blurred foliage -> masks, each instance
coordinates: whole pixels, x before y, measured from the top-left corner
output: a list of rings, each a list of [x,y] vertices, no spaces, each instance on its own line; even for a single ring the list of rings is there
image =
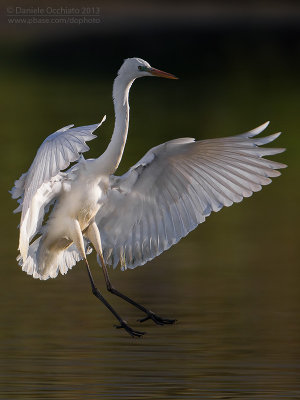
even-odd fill
[[[82,398],[89,394],[128,393],[129,387],[114,386],[111,376],[124,377],[124,362],[133,393],[138,393],[138,398],[165,398],[163,392],[155,392],[154,380],[147,380],[149,369],[161,375],[165,383],[172,376],[195,394],[210,368],[212,377],[223,372],[212,368],[219,365],[231,374],[234,389],[243,389],[242,381],[256,385],[260,375],[253,374],[258,363],[277,361],[276,380],[270,372],[264,375],[266,387],[271,388],[275,381],[282,390],[296,382],[281,370],[283,363],[292,364],[299,354],[299,325],[296,315],[299,310],[298,233],[300,116],[299,33],[296,29],[257,26],[248,27],[215,27],[178,29],[153,27],[138,31],[133,28],[125,32],[19,38],[12,42],[0,42],[1,124],[2,137],[1,180],[2,194],[1,220],[5,229],[5,238],[1,243],[1,275],[5,305],[2,338],[5,366],[4,383],[12,388],[5,398],[15,398],[14,384],[18,381],[20,392],[29,388],[41,399],[45,381],[51,382],[59,398],[65,398],[62,389],[80,386],[81,393],[74,391],[73,398]],[[253,128],[271,119],[267,134],[279,130],[285,133],[275,144],[289,149],[275,159],[290,165],[282,176],[251,198],[209,217],[207,221],[176,246],[144,267],[123,274],[112,270],[113,281],[134,297],[179,317],[184,323],[168,333],[168,346],[159,342],[162,338],[154,326],[150,334],[159,339],[143,347],[126,346],[122,333],[111,332],[112,321],[89,292],[85,271],[77,265],[68,275],[46,283],[37,282],[20,271],[15,260],[18,236],[17,227],[19,216],[11,213],[16,206],[7,192],[21,173],[27,170],[39,145],[49,134],[66,125],[73,123],[78,126],[98,122],[105,113],[109,117],[97,133],[99,137],[89,144],[91,148],[87,158],[98,156],[110,140],[114,121],[111,93],[112,83],[123,58],[133,56],[143,57],[154,66],[177,75],[180,80],[141,79],[132,87],[130,131],[124,156],[118,173],[123,173],[151,147],[173,138],[189,136],[201,139],[236,134]],[[119,309],[134,319],[136,311],[118,303]],[[156,356],[146,364],[140,358],[142,354]],[[248,378],[234,379],[244,367]],[[182,375],[177,374],[173,360],[176,355]],[[93,386],[100,375],[105,381],[101,387]],[[95,257],[91,256],[92,268],[98,273]],[[158,349],[166,358],[159,363]],[[177,398],[179,390],[170,393],[170,398]],[[144,380],[140,381],[135,371],[140,371]],[[66,370],[72,363],[73,369],[69,376]],[[245,358],[253,367],[243,365]],[[131,371],[129,358],[136,369]],[[150,397],[145,397],[145,384]],[[27,378],[35,387],[27,386]],[[228,367],[229,360],[237,362]]]
[[[47,37],[2,44],[1,87],[2,132],[5,138],[5,151],[2,156],[2,186],[6,191],[20,174],[28,168],[37,148],[46,136],[61,127],[71,123],[81,125],[98,122],[105,113],[109,117],[98,133],[99,138],[90,143],[91,150],[86,157],[95,157],[102,152],[110,139],[114,120],[111,96],[111,84],[123,58],[134,55],[144,57],[153,65],[178,75],[180,79],[175,82],[149,78],[137,81],[134,85],[131,94],[131,114],[129,138],[123,160],[118,173],[123,173],[151,147],[172,138],[187,136],[203,138],[236,134],[271,120],[269,131],[279,130],[284,132],[284,136],[277,141],[277,145],[287,147],[289,151],[276,158],[290,165],[282,177],[262,194],[256,194],[252,200],[242,205],[241,215],[250,217],[261,207],[261,214],[269,212],[274,218],[274,230],[277,221],[290,219],[288,226],[288,236],[296,237],[294,208],[299,200],[299,190],[295,182],[299,174],[298,152],[300,141],[298,130],[300,119],[298,109],[300,102],[299,56],[297,52],[295,32],[272,29],[237,29],[175,30],[130,31],[121,38],[116,35],[107,36],[95,35],[55,38]],[[4,220],[11,230],[12,239],[6,248],[11,252],[16,244],[17,237],[12,218],[6,211],[14,206],[7,194],[2,210]],[[222,219],[230,218],[235,226],[239,218],[239,205],[218,215],[218,232],[222,227]],[[207,226],[199,228],[193,238],[202,237],[203,229],[210,230]]]

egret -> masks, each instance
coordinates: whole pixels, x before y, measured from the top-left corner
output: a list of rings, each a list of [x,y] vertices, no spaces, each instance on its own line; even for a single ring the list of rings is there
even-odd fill
[[[95,159],[85,159],[82,153],[90,149],[86,143],[96,137],[93,133],[102,123],[81,127],[66,126],[47,137],[39,148],[29,170],[18,179],[11,191],[12,197],[18,200],[19,206],[14,212],[21,212],[18,263],[26,273],[42,280],[56,277],[58,273],[65,274],[80,260],[84,260],[93,293],[112,313],[119,323],[117,327],[125,329],[131,336],[141,336],[145,333],[132,329],[107,301],[96,287],[89,266],[87,255],[94,249],[97,253],[97,259],[102,269],[108,291],[130,303],[145,314],[140,323],[150,319],[159,325],[172,324],[175,320],[161,317],[120,292],[112,285],[106,267],[120,265],[122,270],[143,265],[172,246],[203,222],[210,213],[242,200],[271,182],[271,178],[280,175],[279,169],[287,166],[262,157],[277,154],[285,150],[280,148],[263,148],[259,147],[276,139],[280,133],[257,139],[257,135],[267,127],[268,123],[248,132],[235,136],[197,141],[191,138],[182,138],[169,141],[153,148],[125,174],[121,176],[114,175],[122,157],[127,137],[129,121],[129,92],[132,84],[136,78],[151,76],[178,79],[173,75],[151,67],[149,63],[139,58],[129,58],[124,61],[113,84],[113,97],[115,116],[115,124],[111,141],[102,155]]]

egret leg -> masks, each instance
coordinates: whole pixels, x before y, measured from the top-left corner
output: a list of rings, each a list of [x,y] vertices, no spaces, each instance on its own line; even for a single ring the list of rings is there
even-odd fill
[[[99,230],[95,222],[90,224],[86,233],[87,236],[93,245],[99,256],[106,284],[107,290],[111,293],[121,298],[140,310],[146,314],[146,317],[138,320],[139,322],[143,322],[150,319],[158,325],[172,324],[177,321],[174,319],[163,318],[154,313],[142,305],[133,300],[127,296],[120,292],[112,286],[103,256],[102,250],[101,239],[100,235]]]
[[[129,326],[125,320],[120,317],[120,316],[102,295],[95,285],[89,266],[86,256],[85,252],[84,243],[79,223],[76,219],[74,222],[74,228],[72,238],[76,246],[85,262],[92,289],[92,293],[104,304],[115,317],[119,322],[121,324],[115,327],[119,328],[123,328],[133,337],[140,337],[146,333],[134,330]]]

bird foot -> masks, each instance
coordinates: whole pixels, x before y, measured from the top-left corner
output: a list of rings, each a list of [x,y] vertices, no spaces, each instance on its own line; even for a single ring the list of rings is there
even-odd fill
[[[150,319],[158,325],[172,324],[176,322],[176,319],[172,319],[162,318],[159,316],[155,314],[151,311],[150,310],[148,314],[147,312],[147,316],[141,319],[138,319],[139,322],[144,322]]]
[[[116,325],[114,326],[118,329],[124,329],[133,337],[141,337],[147,332],[143,332],[132,329],[127,323],[126,321],[122,321],[121,324],[122,325]]]

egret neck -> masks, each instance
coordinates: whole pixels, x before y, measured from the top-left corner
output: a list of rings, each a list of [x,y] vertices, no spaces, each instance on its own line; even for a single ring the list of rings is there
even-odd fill
[[[130,79],[130,80],[122,75],[118,75],[114,81],[113,88],[113,96],[115,116],[115,124],[113,134],[110,142],[106,150],[99,158],[95,160],[95,172],[100,170],[102,175],[104,172],[108,174],[113,174],[118,167],[122,157],[127,138],[129,123],[129,104],[128,100],[130,88],[135,79]]]

